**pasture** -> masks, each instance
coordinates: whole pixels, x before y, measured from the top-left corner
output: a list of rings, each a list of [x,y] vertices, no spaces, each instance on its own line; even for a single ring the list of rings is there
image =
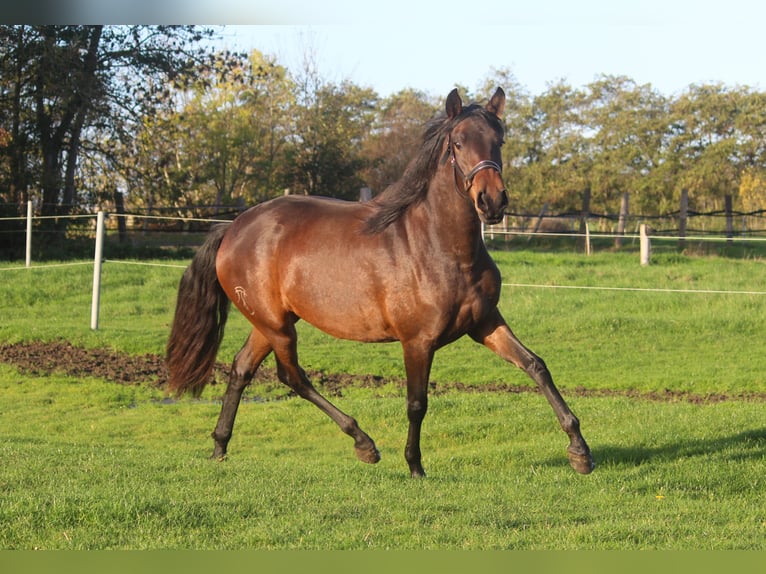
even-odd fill
[[[592,254],[493,252],[505,280],[500,308],[518,337],[546,360],[557,385],[580,420],[598,466],[590,476],[576,475],[566,461],[566,441],[546,400],[531,389],[528,377],[466,339],[436,354],[430,408],[422,432],[427,479],[411,480],[402,455],[406,433],[401,353],[397,344],[369,345],[335,341],[301,323],[299,350],[304,368],[320,374],[381,375],[380,384],[349,386],[333,391],[333,402],[354,416],[377,443],[384,459],[376,466],[362,465],[354,456],[351,441],[318,410],[267,379],[259,379],[245,394],[225,463],[208,460],[223,385],[209,386],[199,400],[168,401],[150,379],[124,385],[99,377],[22,371],[10,364],[0,364],[0,422],[4,463],[0,472],[0,548],[7,549],[296,549],[765,549],[766,529],[763,470],[766,459],[766,356],[763,352],[766,298],[766,266],[762,261],[656,254],[650,267],[640,268],[635,254]],[[184,260],[172,266],[147,266],[111,261],[104,265],[100,330],[89,330],[91,265],[9,270],[2,264],[0,345],[62,339],[88,349],[105,348],[136,355],[163,353]],[[233,312],[218,360],[228,363],[247,335],[245,320]],[[607,290],[562,287],[611,287]]]

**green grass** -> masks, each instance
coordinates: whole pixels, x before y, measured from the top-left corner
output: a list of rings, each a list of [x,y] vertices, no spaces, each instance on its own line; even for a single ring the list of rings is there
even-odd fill
[[[652,391],[672,390],[705,394],[759,392],[766,390],[766,354],[760,352],[766,315],[766,295],[582,290],[509,286],[519,284],[766,292],[766,265],[763,261],[657,255],[652,266],[641,268],[634,254],[606,253],[594,255],[495,252],[505,283],[499,308],[522,341],[545,359],[559,387]],[[185,261],[171,266],[148,267],[109,262],[104,265],[99,331],[89,330],[92,266],[3,271],[1,341],[65,338],[82,346],[106,346],[134,353],[163,353],[174,307],[176,289]],[[399,344],[373,345],[334,340],[305,324],[300,324],[300,354],[303,367],[331,372],[372,373],[390,377],[404,376]],[[436,381],[481,384],[494,381],[531,384],[526,377],[466,338],[438,352],[431,378]],[[231,318],[219,358],[228,364],[245,339],[250,327],[236,311]]]
[[[208,461],[221,387],[208,388],[201,401],[162,402],[163,394],[149,385],[123,386],[96,379],[22,375],[10,366],[0,364],[0,524],[0,549],[292,548],[617,549],[764,549],[766,530],[763,472],[766,450],[763,402],[743,399],[720,402],[656,401],[625,396],[583,397],[569,391],[578,388],[646,392],[667,389],[704,395],[766,392],[766,357],[762,351],[766,296],[578,290],[505,286],[500,307],[519,337],[544,358],[582,424],[598,465],[591,476],[576,475],[565,461],[566,440],[545,400],[539,394],[459,393],[434,394],[424,427],[423,446],[427,480],[409,479],[402,453],[407,429],[402,388],[349,389],[332,401],[351,414],[376,441],[384,458],[374,468],[355,461],[351,441],[314,407],[298,399],[242,403],[226,463]],[[137,353],[162,353],[181,269],[106,263],[99,331],[89,331],[91,266],[0,271],[2,299],[0,342],[63,338],[84,346],[105,346]],[[657,255],[651,267],[641,268],[633,254],[582,255],[497,252],[505,283],[766,291],[766,266],[761,261]],[[303,324],[301,354],[305,368],[401,376],[399,345],[364,345],[331,340]],[[432,379],[477,385],[495,380],[527,385],[526,377],[468,340],[438,352]],[[229,361],[247,335],[247,324],[234,313],[219,359]]]
[[[208,460],[210,427],[219,409],[215,403],[195,401],[162,404],[156,391],[60,377],[21,377],[5,366],[0,373],[4,399],[0,517],[0,547],[7,549],[291,548],[628,549],[635,548],[764,549],[766,513],[762,497],[765,429],[761,403],[739,402],[710,404],[662,403],[619,398],[575,399],[600,465],[591,476],[578,476],[566,465],[563,436],[553,425],[550,411],[538,395],[446,395],[434,397],[424,436],[425,460],[430,477],[421,481],[408,479],[401,453],[405,430],[402,400],[358,391],[338,400],[377,440],[384,459],[374,468],[355,461],[350,441],[313,407],[299,400],[242,404],[230,458],[222,464]]]

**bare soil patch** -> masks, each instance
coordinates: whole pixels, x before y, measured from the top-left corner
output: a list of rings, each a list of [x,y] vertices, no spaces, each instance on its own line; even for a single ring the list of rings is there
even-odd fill
[[[166,385],[168,376],[163,357],[155,354],[135,355],[108,349],[88,349],[76,346],[63,340],[48,342],[37,341],[0,345],[0,362],[11,364],[23,374],[44,375],[59,373],[74,377],[94,377],[121,384],[147,384],[162,388]],[[714,393],[705,395],[671,390],[647,393],[578,387],[561,391],[564,395],[593,397],[602,396],[624,396],[663,401],[682,401],[698,403],[734,400],[766,401],[766,393],[744,393],[734,394]],[[373,375],[352,375],[308,371],[311,382],[329,396],[340,396],[345,388],[378,388],[393,383],[404,386],[405,382]],[[433,395],[449,391],[475,392],[516,393],[539,392],[533,387],[494,382],[479,386],[457,382],[430,382],[430,390]],[[278,383],[274,369],[260,368],[256,380]],[[230,365],[218,362],[215,367],[215,381],[226,381]]]

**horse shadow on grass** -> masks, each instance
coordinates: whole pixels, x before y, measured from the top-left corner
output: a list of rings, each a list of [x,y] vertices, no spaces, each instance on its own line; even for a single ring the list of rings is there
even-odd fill
[[[762,459],[766,458],[766,427],[758,429],[747,430],[725,437],[688,439],[688,438],[670,440],[654,445],[600,444],[592,448],[597,470],[599,466],[639,466],[649,463],[668,462],[691,457],[719,455],[719,459],[733,462]]]

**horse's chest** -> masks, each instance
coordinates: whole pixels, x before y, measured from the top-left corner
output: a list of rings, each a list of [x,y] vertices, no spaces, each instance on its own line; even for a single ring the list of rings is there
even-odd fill
[[[449,324],[447,329],[461,334],[470,329],[482,320],[496,308],[499,299],[500,287],[499,277],[491,268],[480,274],[467,274],[454,284],[449,296],[452,300],[451,305],[444,308],[453,310],[445,318]]]
[[[482,320],[496,307],[498,300],[499,290],[493,288],[489,289],[484,286],[476,286],[470,290],[463,300],[460,307],[460,311],[458,315],[458,322],[470,326],[474,325]]]

